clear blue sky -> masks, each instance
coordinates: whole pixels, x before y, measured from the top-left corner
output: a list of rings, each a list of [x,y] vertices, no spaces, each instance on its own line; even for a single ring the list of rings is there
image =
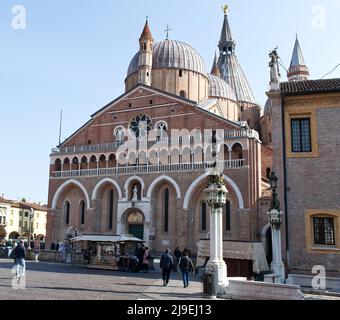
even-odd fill
[[[91,114],[123,93],[125,76],[129,62],[138,49],[138,40],[145,21],[145,16],[149,16],[151,30],[156,41],[164,39],[166,23],[171,26],[170,38],[187,42],[197,49],[204,58],[209,72],[218,41],[223,19],[221,8],[225,1],[213,0],[128,0],[14,0],[1,0],[0,8],[0,192],[9,198],[25,197],[33,201],[47,203],[49,160],[50,149],[57,146],[60,108],[64,110],[63,138],[67,137],[88,120]],[[233,35],[237,42],[237,54],[257,98],[261,105],[265,103],[269,77],[268,56],[269,50],[279,45],[279,53],[285,64],[289,66],[296,32],[299,37],[306,61],[311,70],[312,78],[320,78],[340,62],[339,20],[340,0],[284,0],[255,0],[249,1],[229,0],[230,10],[229,18]],[[22,4],[27,10],[27,30],[14,30],[11,26],[13,5]],[[318,28],[318,8],[312,8],[321,4],[326,14],[323,28]],[[330,77],[340,77],[340,69],[333,73]]]

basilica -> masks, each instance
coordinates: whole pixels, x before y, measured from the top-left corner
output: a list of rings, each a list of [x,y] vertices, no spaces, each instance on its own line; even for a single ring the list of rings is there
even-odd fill
[[[207,186],[208,169],[211,162],[211,148],[203,146],[215,134],[220,138],[218,164],[221,169],[228,192],[228,197],[223,216],[224,257],[227,262],[229,275],[247,275],[268,271],[271,258],[270,231],[267,214],[270,198],[268,178],[272,169],[273,155],[271,132],[270,99],[263,110],[256,99],[245,74],[238,60],[236,42],[230,29],[228,11],[225,9],[218,47],[218,54],[214,59],[211,72],[207,72],[206,65],[199,53],[187,43],[167,38],[158,42],[153,38],[150,24],[146,22],[139,39],[139,49],[128,66],[125,81],[125,92],[91,116],[90,120],[57,147],[52,149],[50,166],[47,235],[47,242],[63,241],[76,234],[122,235],[127,233],[143,239],[152,252],[161,252],[167,248],[190,248],[194,256],[203,257],[208,255],[209,241],[209,208],[205,201],[204,190]],[[308,70],[303,61],[301,50],[297,39],[288,78],[295,80],[300,77],[308,77]]]

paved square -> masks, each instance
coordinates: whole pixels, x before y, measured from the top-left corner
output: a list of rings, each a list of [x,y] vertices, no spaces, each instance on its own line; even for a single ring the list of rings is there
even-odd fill
[[[95,270],[63,264],[58,264],[42,262],[37,263],[35,262],[27,261],[26,275],[26,290],[16,290],[12,288],[12,281],[15,274],[10,273],[13,266],[13,260],[0,259],[0,300],[12,300],[16,299],[25,300],[130,300],[146,299],[157,300],[190,300],[205,299],[202,295],[202,283],[198,276],[192,277],[189,288],[184,289],[181,277],[181,273],[172,273],[169,285],[168,287],[163,287],[160,273],[156,272],[144,273],[135,273],[117,272],[105,270]]]

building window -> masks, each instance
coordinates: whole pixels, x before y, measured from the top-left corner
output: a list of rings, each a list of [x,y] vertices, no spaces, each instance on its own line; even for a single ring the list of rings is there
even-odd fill
[[[168,232],[169,230],[169,189],[165,189],[164,194],[164,232]]]
[[[201,230],[203,231],[207,231],[207,206],[206,202],[203,202],[201,205]]]
[[[151,106],[153,104],[153,100],[150,100],[149,103]]]
[[[85,201],[81,201],[80,207],[81,213],[81,225],[84,225],[85,223]]]
[[[113,213],[114,197],[114,191],[112,190],[110,190],[109,205],[109,229],[112,230],[113,228]]]
[[[314,243],[317,245],[335,245],[334,228],[334,219],[332,218],[322,218],[314,217],[313,219],[314,231]]]
[[[183,77],[183,71],[181,70],[179,70],[179,77]]]
[[[300,118],[298,119],[292,119],[291,121],[292,143],[292,152],[312,152],[311,141],[311,137],[310,118]]]
[[[70,221],[70,202],[68,201],[66,201],[65,206],[65,221],[66,225],[68,225]]]
[[[225,227],[226,229],[224,230],[229,231],[231,230],[231,203],[228,199],[225,205],[226,215],[226,223]]]
[[[28,217],[28,212],[25,212],[24,216],[27,217]]]
[[[269,181],[271,173],[271,168],[267,168],[266,171],[266,176]]]

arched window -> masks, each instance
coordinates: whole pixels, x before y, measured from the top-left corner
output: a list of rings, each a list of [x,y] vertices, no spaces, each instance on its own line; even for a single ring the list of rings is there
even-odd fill
[[[162,139],[165,135],[166,137],[167,125],[165,122],[161,122],[157,124],[157,140],[161,139],[161,137]]]
[[[91,139],[89,139],[87,144],[89,145],[93,144],[92,143]]]
[[[273,134],[269,133],[269,142],[272,143],[272,135]]]
[[[119,143],[124,142],[125,132],[124,133],[124,128],[120,127],[116,129],[114,134],[116,141],[117,142]]]
[[[201,231],[207,231],[207,204],[206,202],[202,202],[201,205]]]
[[[68,225],[69,225],[70,219],[70,203],[71,202],[67,201],[65,203],[65,224]]]
[[[59,159],[56,159],[55,164],[55,171],[61,171],[61,159],[57,158]]]
[[[180,96],[184,98],[186,98],[186,92],[183,90],[180,91]]]
[[[168,232],[169,230],[169,190],[168,188],[164,190],[164,232]]]
[[[80,203],[80,224],[83,226],[85,223],[85,202],[83,199]]]
[[[113,228],[113,215],[114,199],[114,192],[111,188],[109,196],[109,207],[108,205],[109,210],[108,214],[109,220],[109,230],[112,230]]]
[[[225,205],[225,212],[226,216],[224,217],[226,217],[225,221],[226,221],[225,229],[226,231],[230,231],[231,229],[231,203],[228,199]]]

